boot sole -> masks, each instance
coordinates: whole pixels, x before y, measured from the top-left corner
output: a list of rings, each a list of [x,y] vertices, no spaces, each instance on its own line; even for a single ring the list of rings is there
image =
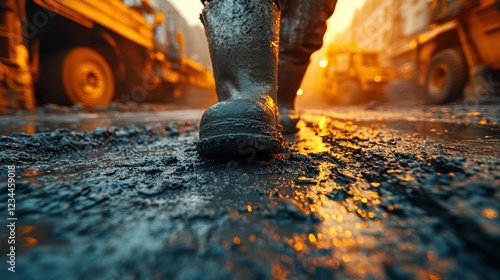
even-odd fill
[[[242,157],[265,153],[271,153],[283,151],[283,147],[279,139],[268,136],[242,133],[238,133],[236,134],[228,134],[205,138],[198,143],[198,150],[201,155],[213,157]]]

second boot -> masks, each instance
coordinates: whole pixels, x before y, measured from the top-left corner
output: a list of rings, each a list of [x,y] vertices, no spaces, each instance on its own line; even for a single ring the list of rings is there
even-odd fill
[[[311,54],[321,48],[323,41],[323,37],[327,29],[326,21],[333,14],[337,1],[335,0],[281,0],[282,7],[280,37],[279,66],[279,82],[278,103],[280,110],[281,122],[284,134],[290,134],[298,131],[297,124],[299,120],[299,116],[295,109],[295,104],[296,94],[300,86],[310,61]]]
[[[251,153],[279,151],[282,147],[281,141],[280,124],[277,102],[277,67],[278,57],[280,12],[279,3],[271,0],[250,1],[246,0],[213,0],[206,3],[201,16],[208,41],[216,84],[216,91],[219,102],[206,110],[201,119],[200,126],[198,149],[199,153],[204,156],[228,156],[235,157],[244,156]]]

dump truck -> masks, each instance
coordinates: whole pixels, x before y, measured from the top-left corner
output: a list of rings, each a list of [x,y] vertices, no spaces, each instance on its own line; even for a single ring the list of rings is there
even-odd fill
[[[320,67],[322,70],[321,92],[326,101],[332,104],[345,105],[365,102],[371,100],[379,100],[384,98],[388,82],[397,78],[397,69],[392,67],[383,67],[381,64],[381,52],[377,50],[359,48],[356,44],[339,44],[333,43],[327,46],[324,59],[320,61]]]
[[[114,100],[142,102],[151,96],[172,93],[178,85],[186,83],[207,88],[214,87],[213,78],[209,70],[192,60],[182,55],[182,36],[176,31],[173,20],[157,9],[147,0],[131,0],[127,1],[115,0],[98,1],[90,0],[0,0],[0,14],[4,20],[0,26],[0,105],[13,108],[17,107],[32,108],[36,103],[81,104],[90,107],[107,105]]]
[[[424,95],[428,103],[437,104],[442,104],[456,100],[463,96],[464,89],[468,83],[479,85],[478,78],[485,69],[494,75],[496,71],[500,70],[500,53],[499,49],[500,43],[500,0],[432,0],[429,5],[430,13],[430,27],[428,31],[418,36],[415,43],[416,47],[416,65],[419,75],[418,81],[423,90]]]

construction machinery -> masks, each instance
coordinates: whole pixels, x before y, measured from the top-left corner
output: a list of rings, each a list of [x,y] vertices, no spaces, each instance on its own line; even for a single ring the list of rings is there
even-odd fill
[[[342,105],[354,104],[376,99],[383,99],[388,82],[397,78],[398,74],[396,68],[390,67],[382,67],[381,64],[380,50],[361,49],[355,44],[338,44],[332,43],[327,48],[325,57],[320,63],[323,75],[322,74],[321,90],[326,100],[330,103]]]
[[[494,77],[495,71],[500,70],[500,52],[498,47],[500,43],[500,0],[431,0],[430,5],[430,15],[431,19],[429,31],[422,34],[416,39],[417,67],[419,74],[419,83],[422,87],[428,103],[441,104],[455,100],[461,97],[467,84],[470,83],[475,89]],[[490,73],[489,78],[478,81],[485,69]],[[488,91],[495,91],[494,84],[485,84]]]
[[[177,86],[187,83],[205,88],[214,88],[213,78],[209,70],[182,54],[182,37],[175,28],[175,20],[153,7],[149,0],[109,0],[103,1],[83,0],[0,0],[0,14],[4,20],[0,26],[0,106],[32,108],[35,103],[34,95],[38,103],[81,104],[90,107],[106,105],[115,100],[141,102],[152,96],[173,93]]]

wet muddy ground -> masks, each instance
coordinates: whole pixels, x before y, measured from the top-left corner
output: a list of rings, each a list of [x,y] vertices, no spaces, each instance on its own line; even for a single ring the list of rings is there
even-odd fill
[[[1,217],[7,217],[7,167],[16,165],[16,274],[6,271],[6,228],[0,229],[1,279],[389,279],[500,279],[500,217],[500,131],[497,104],[478,108],[424,107],[350,108],[306,111],[298,134],[286,137],[284,153],[260,157],[249,147],[239,160],[200,158],[196,150],[197,130],[196,110],[181,118],[169,117],[169,112],[132,113],[112,111],[111,120],[129,119],[125,122],[81,127],[74,123],[66,128],[36,134],[16,133],[0,137],[0,161],[2,169],[0,188]],[[15,120],[22,130],[23,115],[3,117],[5,132]],[[41,129],[47,128],[42,119],[52,117],[42,114],[34,123]],[[67,113],[59,112],[61,119]]]

